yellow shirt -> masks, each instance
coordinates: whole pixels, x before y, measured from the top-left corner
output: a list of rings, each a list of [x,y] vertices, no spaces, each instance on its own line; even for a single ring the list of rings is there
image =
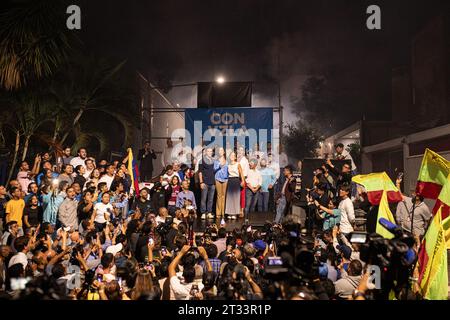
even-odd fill
[[[16,200],[12,199],[12,200],[8,201],[6,205],[6,222],[12,221],[16,221],[18,223],[19,227],[22,227],[22,220],[25,203],[23,199]]]

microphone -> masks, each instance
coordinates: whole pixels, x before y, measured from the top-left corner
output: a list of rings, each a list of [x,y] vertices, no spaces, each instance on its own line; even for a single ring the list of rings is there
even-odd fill
[[[402,232],[402,229],[397,225],[384,218],[381,218],[380,217],[379,222],[384,228],[390,232],[395,235],[397,235]]]

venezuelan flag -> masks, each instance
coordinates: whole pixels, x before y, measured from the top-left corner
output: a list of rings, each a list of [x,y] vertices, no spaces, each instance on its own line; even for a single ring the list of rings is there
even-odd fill
[[[133,157],[133,153],[131,148],[129,148],[128,151],[128,172],[131,177],[132,182],[132,186],[136,195],[139,196],[139,172],[137,162]]]
[[[447,251],[445,233],[442,223],[440,208],[434,217],[426,233],[421,246],[418,260],[419,282],[418,282],[422,292],[422,296],[426,299],[433,300],[448,300],[448,285],[447,262]]]
[[[399,202],[403,200],[402,196],[399,190],[393,183],[389,177],[385,172],[380,173],[374,173],[363,175],[358,175],[352,178],[352,181],[363,186],[366,190],[369,202],[373,205],[379,205],[381,201],[384,192],[386,192],[387,201],[391,203]]]
[[[416,189],[416,193],[423,196],[424,198],[433,199],[438,199],[440,193],[443,187],[447,182],[450,171],[450,162],[438,154],[429,149],[426,149],[423,158],[419,173]]]

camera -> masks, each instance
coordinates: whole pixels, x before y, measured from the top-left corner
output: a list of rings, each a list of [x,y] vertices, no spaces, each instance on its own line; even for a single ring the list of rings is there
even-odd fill
[[[166,217],[166,218],[164,223],[160,223],[156,228],[156,232],[162,236],[160,237],[165,237],[170,230],[171,230],[173,222],[173,217],[170,216]]]

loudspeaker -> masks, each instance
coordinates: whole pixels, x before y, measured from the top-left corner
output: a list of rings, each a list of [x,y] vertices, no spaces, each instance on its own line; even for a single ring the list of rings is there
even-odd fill
[[[268,211],[264,212],[250,212],[248,215],[249,220],[249,224],[253,227],[259,228],[264,226],[264,224],[268,221],[273,222],[275,218],[275,213],[271,211]]]

